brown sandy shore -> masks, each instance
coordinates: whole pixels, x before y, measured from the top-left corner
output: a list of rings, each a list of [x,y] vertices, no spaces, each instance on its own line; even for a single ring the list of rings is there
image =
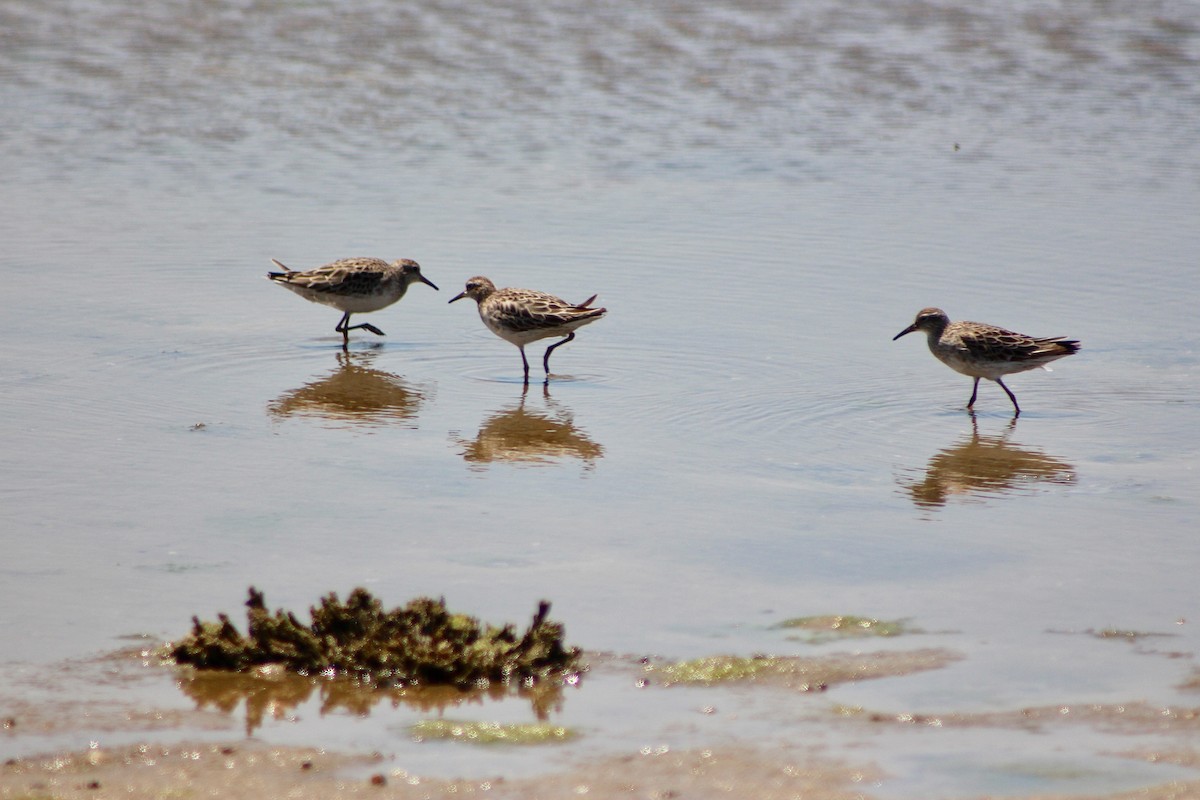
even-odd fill
[[[604,756],[537,777],[449,779],[410,774],[377,754],[349,753],[310,747],[279,746],[246,739],[210,740],[236,723],[219,710],[154,709],[119,696],[121,685],[132,691],[147,669],[162,670],[149,659],[140,661],[141,677],[128,653],[65,666],[48,680],[62,684],[55,700],[33,699],[9,688],[0,694],[0,753],[25,737],[68,734],[74,730],[102,730],[142,737],[134,744],[9,758],[0,767],[0,797],[6,800],[131,799],[213,797],[250,800],[364,797],[391,798],[493,797],[532,800],[539,798],[802,798],[812,800],[878,797],[871,790],[886,774],[871,763],[855,764],[827,755],[821,747],[738,744],[677,751],[664,748]],[[1076,726],[1130,736],[1130,748],[1110,757],[1172,764],[1200,770],[1200,708],[1160,708],[1138,702],[1070,707],[1038,707],[998,713],[947,713],[938,717],[841,709],[829,723],[892,730],[970,727],[1062,731],[1062,726]],[[905,654],[883,653],[795,661],[796,670],[824,682],[899,675],[940,666],[957,657],[945,651],[920,650]],[[1095,795],[1030,795],[1028,799],[1056,797],[1160,800],[1200,797],[1200,777],[1194,780],[1166,782],[1136,790]],[[811,683],[797,684],[796,672],[780,669],[758,684],[766,691],[812,691]],[[101,701],[80,689],[91,677],[106,690]],[[636,670],[638,665],[610,658],[601,668]],[[1151,751],[1140,737],[1149,735],[1172,744]]]
[[[730,797],[787,798],[799,796],[816,800],[866,797],[854,786],[871,777],[869,773],[836,764],[794,764],[781,754],[740,749],[627,756],[602,761],[567,772],[532,779],[453,781],[423,779],[400,771],[381,771],[364,778],[347,779],[343,773],[352,768],[370,767],[371,757],[339,755],[312,749],[218,744],[140,745],[117,751],[57,755],[4,765],[0,798],[156,798],[201,796],[258,800],[265,798],[343,798],[347,797],[416,798],[477,796],[513,798],[602,797]]]
[[[874,797],[865,787],[880,776],[877,770],[832,762],[796,761],[794,756],[769,748],[737,748],[615,757],[556,774],[531,779],[429,780],[397,770],[375,772],[366,778],[345,776],[369,767],[378,757],[329,753],[318,749],[242,744],[142,744],[119,749],[57,754],[9,761],[0,768],[0,797],[33,800],[80,797],[93,799],[214,797],[251,800],[270,798],[327,799],[358,797],[389,798],[433,798],[470,796],[525,799],[578,797],[623,798],[805,798],[809,800],[836,800]],[[1119,799],[1168,800],[1200,797],[1199,780],[1164,784],[1134,791],[1088,797]],[[1196,752],[1176,756],[1200,766]],[[1066,795],[1036,795],[1028,799],[1057,797]]]

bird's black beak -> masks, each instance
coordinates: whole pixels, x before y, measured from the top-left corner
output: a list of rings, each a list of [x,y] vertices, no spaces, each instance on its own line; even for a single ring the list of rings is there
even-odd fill
[[[453,303],[467,296],[465,291],[450,299],[449,303]]]
[[[893,341],[897,340],[902,337],[908,334],[917,330],[916,324],[914,323],[899,333],[894,337],[893,336]]]
[[[419,280],[429,286],[436,290],[440,291],[438,287],[431,281],[423,275],[418,275]]]

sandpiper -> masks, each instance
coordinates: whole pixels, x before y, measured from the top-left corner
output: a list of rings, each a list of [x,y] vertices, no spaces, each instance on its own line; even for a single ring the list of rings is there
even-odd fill
[[[575,329],[601,318],[606,312],[606,308],[590,308],[596,294],[579,304],[570,303],[550,294],[527,289],[509,288],[497,289],[490,279],[478,275],[468,280],[464,291],[449,301],[450,304],[467,296],[477,302],[479,315],[484,323],[494,334],[518,347],[523,361],[525,383],[529,381],[529,367],[524,350],[525,345],[540,339],[559,336],[566,337],[547,348],[543,361],[547,382],[550,376],[548,363],[551,351],[575,338]]]
[[[343,335],[343,347],[348,346],[348,331],[362,328],[382,337],[385,332],[368,323],[349,326],[351,314],[378,311],[396,302],[404,296],[409,285],[419,281],[437,290],[437,286],[421,274],[418,263],[409,259],[400,259],[389,264],[380,258],[359,257],[339,260],[323,266],[302,272],[292,270],[277,260],[271,259],[283,272],[269,272],[266,277],[310,301],[331,306],[344,312],[335,330]]]
[[[921,310],[912,324],[894,337],[894,341],[907,334],[919,330],[926,332],[929,349],[933,355],[955,371],[974,378],[974,388],[966,408],[971,409],[975,403],[979,380],[984,378],[997,382],[1010,398],[1015,410],[1014,418],[1021,413],[1015,396],[1002,381],[1003,376],[1045,366],[1050,362],[1077,352],[1080,348],[1080,342],[1062,337],[1032,337],[987,324],[964,321],[952,322],[942,309],[932,307]]]

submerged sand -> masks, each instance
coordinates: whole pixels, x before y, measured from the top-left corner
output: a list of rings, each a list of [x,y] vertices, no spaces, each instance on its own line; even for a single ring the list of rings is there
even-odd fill
[[[0,767],[0,799],[27,800],[80,797],[95,800],[214,797],[232,800],[374,798],[431,798],[471,796],[531,800],[539,798],[798,798],[828,800],[883,798],[888,775],[865,755],[861,759],[833,754],[824,742],[716,743],[710,748],[631,747],[629,752],[553,762],[557,766],[535,776],[488,775],[459,778],[414,774],[378,753],[347,752],[332,748],[275,745],[249,738],[232,740],[223,734],[236,725],[227,711],[199,701],[194,710],[146,708],[133,698],[138,670],[171,670],[141,650],[140,661],[126,652],[45,672],[63,691],[55,700],[0,695],[0,742],[16,750],[32,737],[64,737],[75,731],[107,731],[140,741],[116,746],[99,745],[7,759]],[[1119,764],[1136,760],[1200,770],[1200,708],[1162,708],[1143,702],[1050,706],[986,713],[911,714],[828,705],[826,730],[887,731],[958,727],[1018,731],[1062,731],[1065,725],[1129,737],[1129,747],[1107,755]],[[736,678],[755,692],[813,692],[813,679],[827,683],[900,676],[943,666],[956,660],[954,652],[919,649],[909,653],[885,652],[772,661],[770,670]],[[1056,797],[1131,799],[1200,798],[1200,777],[1186,781],[1166,781],[1134,790],[1082,795],[1026,795],[1028,799]],[[661,677],[662,668],[634,658],[597,657],[594,668]],[[88,699],[78,689],[91,673],[107,691],[105,700]],[[176,672],[181,689],[194,673]],[[675,691],[659,680],[656,691]],[[279,684],[278,675],[263,681]]]

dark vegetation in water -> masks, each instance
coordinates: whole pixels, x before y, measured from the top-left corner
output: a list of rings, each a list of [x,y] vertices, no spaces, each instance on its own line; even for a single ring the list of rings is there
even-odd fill
[[[204,622],[193,616],[193,632],[171,648],[170,655],[179,663],[210,670],[246,671],[267,664],[279,664],[301,675],[329,674],[350,676],[363,681],[394,686],[423,685],[449,685],[465,689],[516,681],[528,684],[581,669],[581,650],[564,646],[564,626],[548,619],[550,603],[542,600],[529,628],[519,636],[511,623],[497,629],[465,614],[450,613],[441,599],[416,598],[403,607],[388,611],[366,589],[355,588],[343,604],[333,592],[311,609],[312,625],[304,625],[289,611],[268,612],[262,593],[250,587],[247,603],[248,635],[241,634],[225,614],[219,614],[217,622]]]

